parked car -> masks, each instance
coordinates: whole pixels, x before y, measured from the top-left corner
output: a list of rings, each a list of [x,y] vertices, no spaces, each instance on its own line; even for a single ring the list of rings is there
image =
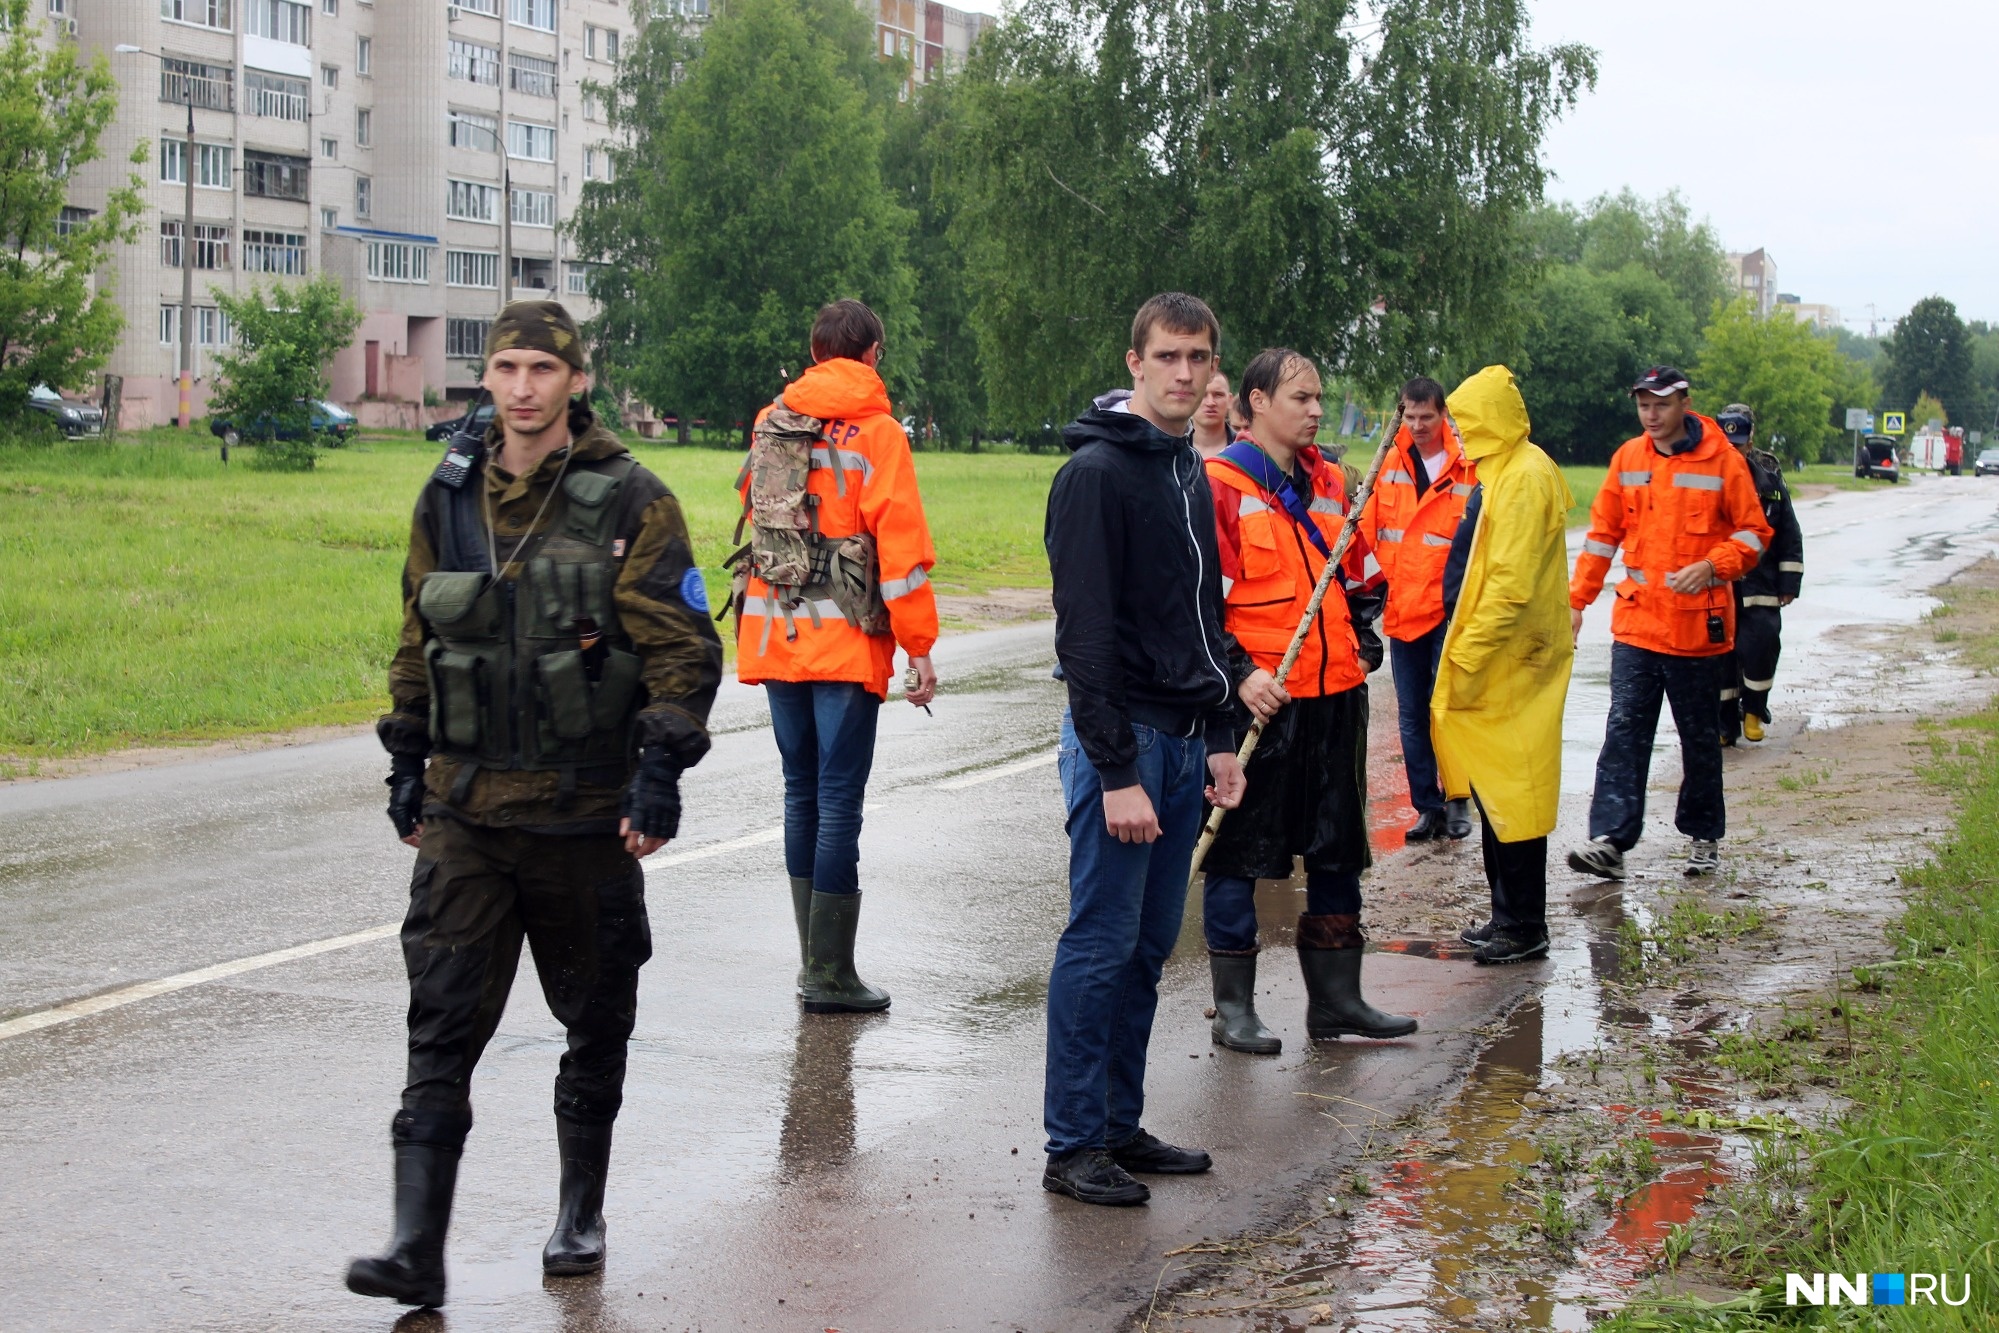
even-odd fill
[[[425,432],[426,439],[434,442],[447,440],[464,428],[469,426],[475,433],[483,435],[493,420],[495,405],[491,401],[479,403],[472,411],[453,418],[434,423]]]
[[[27,406],[31,409],[49,416],[67,438],[102,435],[104,416],[102,409],[95,405],[67,400],[46,385],[36,385],[31,389]]]
[[[232,449],[244,438],[254,441],[271,438],[294,439],[301,435],[298,426],[292,421],[274,423],[265,419],[240,427],[227,416],[218,415],[210,418],[210,431]],[[309,423],[312,434],[332,437],[333,448],[343,444],[358,430],[357,418],[337,405],[320,399],[309,404]]]
[[[1854,456],[1854,475],[1858,478],[1877,478],[1895,482],[1899,480],[1900,472],[1895,438],[1886,436],[1868,435],[1856,446]]]
[[[1976,476],[1999,475],[1999,448],[1986,448],[1979,453],[1974,463],[1974,472]]]

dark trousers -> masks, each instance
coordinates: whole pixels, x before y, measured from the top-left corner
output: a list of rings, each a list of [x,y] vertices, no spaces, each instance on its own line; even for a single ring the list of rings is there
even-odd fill
[[[816,891],[832,894],[858,893],[858,865],[863,803],[875,748],[880,699],[862,685],[844,682],[771,682],[765,684],[785,782],[784,839],[787,873],[794,878],[810,879]]]
[[[426,820],[401,937],[410,984],[408,1079],[393,1132],[396,1141],[461,1147],[473,1121],[469,1091],[473,1072],[500,1019],[514,979],[523,938],[532,949],[547,1005],[568,1033],[555,1084],[555,1115],[584,1124],[609,1124],[621,1108],[628,1040],[635,1022],[638,971],[652,953],[642,871],[616,835],[559,836],[468,824],[434,815]]]
[[[1445,806],[1431,734],[1431,705],[1448,621],[1420,637],[1406,642],[1390,638],[1388,645],[1391,670],[1397,697],[1399,730],[1411,803],[1416,812],[1442,812]]]
[[[1547,837],[1505,843],[1498,839],[1480,801],[1481,845],[1484,872],[1489,883],[1493,923],[1500,928],[1546,934]]]
[[[1246,954],[1259,950],[1257,919],[1254,898],[1256,880],[1245,877],[1209,874],[1205,877],[1203,893],[1203,920],[1205,941],[1211,953]],[[1362,908],[1359,874],[1351,872],[1308,872],[1306,910],[1309,915],[1359,914]]]
[[[1662,701],[1670,705],[1681,748],[1683,775],[1676,813],[1676,827],[1690,838],[1718,842],[1725,832],[1723,772],[1716,718],[1716,658],[1670,655],[1618,642],[1613,644],[1610,687],[1611,697],[1604,744],[1598,762],[1590,818],[1590,837],[1607,837],[1623,852],[1633,848],[1642,835],[1649,767]]]
[[[1723,740],[1733,742],[1740,734],[1742,715],[1752,713],[1767,724],[1771,719],[1768,701],[1781,651],[1782,613],[1779,607],[1737,606],[1735,647],[1720,662],[1720,733]]]

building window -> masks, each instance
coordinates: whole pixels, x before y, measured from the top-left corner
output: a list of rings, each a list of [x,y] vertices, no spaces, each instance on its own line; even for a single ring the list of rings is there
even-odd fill
[[[509,0],[509,20],[515,24],[543,31],[552,32],[556,30],[556,0]]]
[[[307,120],[309,86],[307,80],[246,68],[244,74],[245,112],[250,115],[299,122]]]
[[[357,145],[364,147],[371,146],[372,138],[372,111],[367,108],[359,108],[356,113],[356,132],[355,137]]]
[[[321,8],[321,12],[328,16],[337,16],[339,11],[339,0],[322,0]]]
[[[356,38],[356,62],[357,74],[364,77],[372,76],[372,38],[364,36]]]
[[[497,17],[499,13],[499,0],[449,0],[451,6],[469,12]]]
[[[590,266],[581,264],[569,264],[566,269],[567,293],[571,295],[589,296],[589,289]]]
[[[306,273],[306,237],[302,234],[245,228],[243,233],[242,266],[246,272],[301,276]]]
[[[499,188],[492,185],[456,180],[448,180],[446,216],[454,219],[490,223],[497,222]]]
[[[599,104],[594,94],[586,92],[581,97],[581,109],[584,120],[594,122],[600,120]]]
[[[328,65],[321,65],[321,77],[322,85],[328,89],[337,89],[339,85],[339,68]]]
[[[484,151],[496,151],[500,142],[497,118],[485,115],[453,109],[447,113],[447,141],[449,146]]]
[[[615,62],[619,59],[620,35],[617,30],[585,25],[585,59]]]
[[[160,0],[160,17],[174,21],[228,31],[231,25],[230,0]]]
[[[507,127],[508,155],[516,159],[547,162],[553,162],[555,155],[555,131],[553,127],[509,120]]]
[[[233,189],[232,168],[233,146],[225,144],[195,143],[195,183],[198,188]],[[187,145],[184,139],[163,137],[160,141],[160,180],[166,183],[185,184],[187,179]]]
[[[511,216],[514,224],[518,226],[553,227],[555,223],[555,196],[553,192],[517,189],[513,190]]]
[[[355,216],[365,220],[371,217],[372,195],[372,177],[356,175],[354,182]]]
[[[454,358],[483,359],[491,324],[491,320],[460,318],[448,318],[446,327],[447,357]]]
[[[338,213],[337,207],[321,207],[320,212],[320,224],[323,230],[334,230],[339,226]]]
[[[555,260],[548,258],[536,258],[515,256],[512,261],[513,286],[517,292],[522,290],[550,292],[554,290],[555,272]]]
[[[305,158],[245,149],[243,164],[244,179],[243,193],[248,196],[304,201],[309,198],[309,160]]]
[[[320,155],[327,159],[338,159],[338,144],[336,139],[322,136],[320,140]]]
[[[497,253],[454,250],[446,250],[446,285],[451,286],[490,289],[498,288],[498,257]]]
[[[226,314],[214,307],[194,307],[197,342],[208,347],[231,341],[232,333]],[[160,341],[162,346],[177,346],[180,340],[181,308],[178,304],[162,304],[160,308]]]
[[[56,225],[57,235],[61,237],[71,236],[87,226],[95,214],[94,210],[73,206],[65,206],[60,211]]]
[[[230,225],[195,223],[193,231],[194,267],[198,269],[228,269],[231,265],[230,252],[233,229]],[[182,262],[183,222],[179,219],[161,219],[161,261],[164,266],[179,268]]]
[[[310,9],[308,5],[292,3],[288,0],[246,0],[245,17],[245,31],[249,34],[285,43],[306,46],[310,45]]]
[[[368,255],[368,277],[373,280],[399,283],[428,284],[429,248],[422,245],[399,242],[369,241],[367,245]]]
[[[234,69],[230,66],[219,66],[195,61],[166,57],[162,60],[160,101],[182,105],[192,102],[195,107],[231,112],[234,108]]]
[[[448,43],[447,77],[477,84],[499,86],[499,69],[498,48],[452,38]]]
[[[555,61],[516,52],[508,52],[509,86],[512,90],[531,96],[553,98],[557,92],[557,67]]]
[[[588,181],[597,179],[597,151],[593,148],[585,148],[583,155],[583,178]]]

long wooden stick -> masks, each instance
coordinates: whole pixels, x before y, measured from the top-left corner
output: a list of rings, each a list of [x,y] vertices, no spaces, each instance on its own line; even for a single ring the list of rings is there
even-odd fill
[[[1401,428],[1403,412],[1400,400],[1384,433],[1359,490],[1350,503],[1340,534],[1317,582],[1304,613],[1274,676],[1280,688],[1292,669],[1355,534],[1363,507],[1374,489],[1375,482]],[[1211,811],[1193,854],[1189,879],[1198,874],[1228,811],[1218,806]],[[1237,753],[1238,762],[1246,768],[1258,745],[1267,720],[1256,717]]]

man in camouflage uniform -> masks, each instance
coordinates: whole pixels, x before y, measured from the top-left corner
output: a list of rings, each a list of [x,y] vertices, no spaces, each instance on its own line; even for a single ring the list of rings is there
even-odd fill
[[[504,1010],[525,937],[550,1008],[569,1033],[553,1097],[561,1168],[558,1220],[542,1256],[548,1274],[591,1273],[604,1264],[603,1190],[634,1020],[638,971],[652,951],[639,862],[678,832],[678,776],[710,748],[705,722],[719,683],[722,655],[678,500],[588,410],[584,351],[575,323],[558,302],[511,303],[490,331],[484,382],[498,409],[483,442],[459,436],[417,501],[403,582],[404,626],[389,674],[394,709],[377,726],[392,761],[389,814],[402,840],[418,848],[402,939],[410,986],[408,1081],[394,1122],[395,1232],[388,1253],[350,1266],[349,1289],[425,1307],[445,1300],[444,1242],[459,1159],[471,1124],[470,1077]]]
[[[1747,405],[1735,403],[1717,413],[1716,422],[1747,460],[1765,517],[1774,531],[1770,546],[1757,565],[1734,584],[1737,615],[1734,647],[1719,662],[1720,739],[1723,746],[1734,746],[1739,736],[1760,743],[1771,717],[1768,703],[1781,650],[1782,612],[1801,592],[1804,567],[1802,534],[1779,458],[1754,446],[1754,413]]]

